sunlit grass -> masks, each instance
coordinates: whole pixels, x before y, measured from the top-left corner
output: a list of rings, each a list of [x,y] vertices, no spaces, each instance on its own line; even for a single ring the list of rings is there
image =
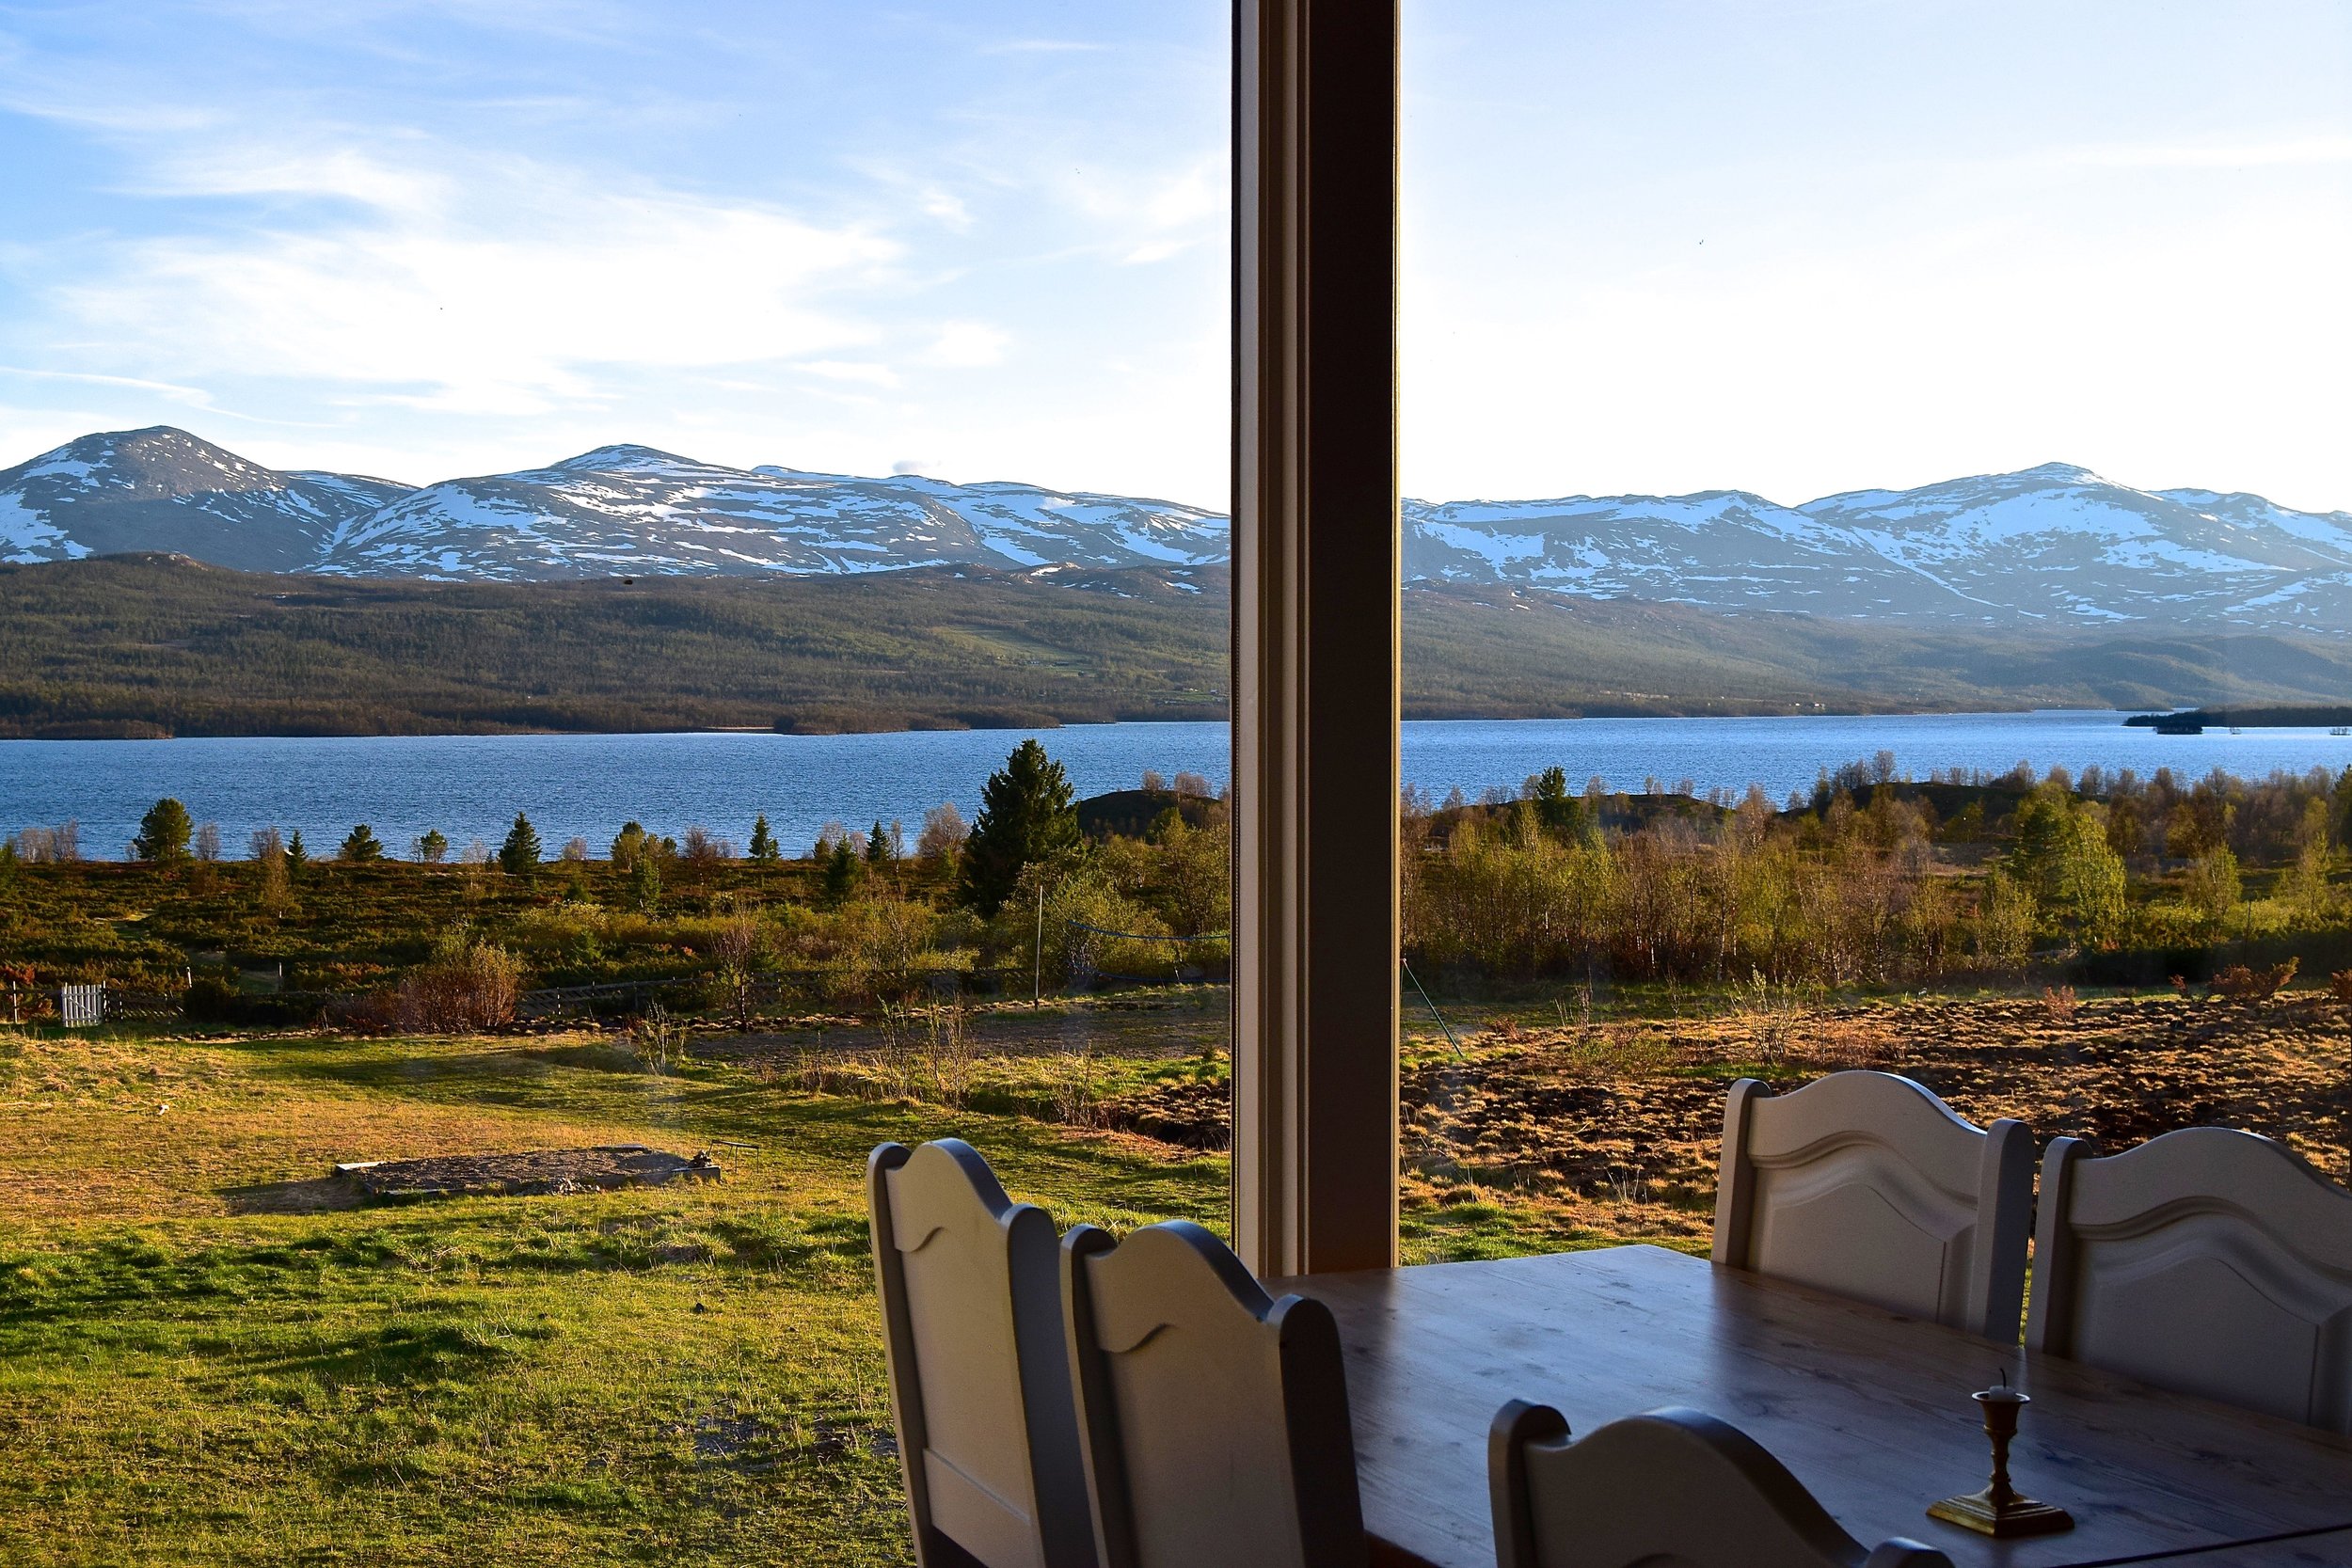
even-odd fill
[[[985,1148],[1016,1195],[1117,1229],[1176,1214],[1223,1224],[1223,1161],[975,1111],[817,1095],[722,1067],[658,1077],[585,1040],[350,1042],[305,1038],[245,1043],[19,1039],[0,1048],[0,1130],[16,1154],[0,1171],[0,1562],[526,1563],[603,1560],[882,1564],[905,1559],[865,1235],[862,1161],[874,1142],[961,1133]],[[620,1141],[719,1153],[725,1182],[589,1196],[461,1199],[416,1207],[310,1210],[333,1160]]]

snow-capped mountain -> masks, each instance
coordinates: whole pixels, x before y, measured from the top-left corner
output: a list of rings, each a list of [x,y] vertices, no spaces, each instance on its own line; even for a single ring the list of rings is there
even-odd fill
[[[135,551],[166,551],[246,570],[281,572],[312,569],[336,528],[409,492],[406,485],[364,477],[270,470],[177,429],[156,427],[134,432],[90,435],[0,473],[0,561],[19,562]]]
[[[542,469],[409,487],[379,480],[266,469],[174,429],[87,436],[0,474],[0,562],[37,562],[136,550],[171,552],[246,569],[466,580],[530,581],[622,575],[771,575],[867,572],[930,565],[1074,568],[1068,580],[1141,565],[1184,569],[1228,559],[1228,519],[1193,506],[1004,483],[960,485],[916,476],[872,478],[710,465],[637,446],[608,446]],[[1897,491],[1855,491],[1788,507],[1737,490],[1683,496],[1404,503],[1407,580],[1539,589],[1577,596],[1680,603],[1732,613],[1768,610],[2025,628],[2227,627],[2352,633],[2352,513],[2299,513],[2253,495],[2199,490],[2140,491],[2058,464]]]
[[[634,446],[605,447],[542,469],[415,486],[327,474],[274,472],[174,429],[87,436],[0,474],[0,561],[22,562],[134,551],[168,552],[246,569],[475,580],[545,580],[621,575],[756,575],[859,572],[946,564],[1015,569],[1057,564],[1106,569],[1220,563],[1229,553],[1226,518],[1193,507],[1005,483],[958,485],[915,475],[871,480],[780,468],[732,469]]]
[[[2298,513],[2254,496],[2195,490],[2139,492],[2071,466],[2053,464],[2014,473],[1956,480],[1906,491],[1857,491],[1787,508],[1748,493],[1405,505],[1407,578],[1544,587],[1585,596],[1682,602],[1723,610],[1802,610],[1833,616],[2117,629],[2130,624],[2199,625],[2352,632],[2352,513]]]
[[[1171,503],[1069,493],[1006,482],[960,485],[916,476],[873,479],[802,472],[773,466],[746,470],[711,466],[637,446],[605,447],[541,470],[435,483],[342,526],[311,568],[329,573],[527,580],[626,574],[788,574],[864,572],[946,563],[1021,567],[1057,563],[1104,567],[1218,562],[1229,553],[1225,518]]]

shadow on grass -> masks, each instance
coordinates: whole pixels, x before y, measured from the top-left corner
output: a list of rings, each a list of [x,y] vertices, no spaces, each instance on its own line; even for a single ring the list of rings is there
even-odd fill
[[[360,1207],[363,1198],[348,1179],[339,1176],[223,1188],[219,1191],[230,1212],[237,1214],[294,1214],[342,1212]]]
[[[428,1322],[405,1316],[382,1324],[343,1335],[293,1354],[261,1353],[237,1357],[242,1372],[265,1377],[299,1379],[329,1388],[365,1385],[403,1386],[468,1381],[519,1354],[527,1344],[548,1338],[549,1330],[534,1325],[492,1327],[477,1323]]]

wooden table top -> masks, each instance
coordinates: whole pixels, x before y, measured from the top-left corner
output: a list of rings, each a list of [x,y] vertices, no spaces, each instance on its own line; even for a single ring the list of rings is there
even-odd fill
[[[1960,1568],[2084,1568],[2190,1551],[2185,1568],[2261,1568],[2303,1562],[2288,1542],[2268,1557],[2213,1552],[2214,1547],[2352,1526],[2352,1439],[2158,1390],[2055,1357],[2029,1356],[1949,1329],[1652,1246],[1630,1246],[1534,1258],[1315,1275],[1266,1283],[1327,1303],[1341,1330],[1367,1526],[1385,1562],[1441,1568],[1493,1568],[1486,1448],[1492,1415],[1513,1397],[1555,1405],[1580,1435],[1619,1418],[1677,1403],[1705,1410],[1741,1428],[1777,1456],[1865,1546],[1901,1535],[1943,1548]],[[2012,1452],[2012,1476],[2024,1494],[2068,1508],[2077,1528],[2053,1537],[1996,1542],[1925,1516],[1930,1502],[1983,1485],[1990,1454],[1970,1394],[2003,1370],[2033,1397]],[[2352,1565],[2352,1553],[2318,1560]]]
[[[2340,1530],[2268,1543],[2220,1547],[2148,1560],[2148,1568],[2352,1568],[2352,1530]]]

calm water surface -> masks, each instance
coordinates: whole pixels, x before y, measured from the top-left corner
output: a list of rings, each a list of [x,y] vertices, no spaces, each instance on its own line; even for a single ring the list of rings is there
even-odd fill
[[[808,736],[754,734],[0,741],[0,833],[76,818],[87,855],[122,855],[146,806],[167,793],[183,799],[198,820],[217,821],[232,856],[258,825],[300,828],[315,852],[327,850],[362,819],[397,853],[413,835],[437,827],[460,847],[476,837],[495,846],[517,811],[528,812],[549,851],[578,833],[600,850],[629,817],[673,834],[698,823],[740,844],[761,812],[789,853],[804,850],[826,821],[903,820],[911,836],[925,809],[947,800],[972,816],[983,779],[1028,732],[1066,766],[1081,796],[1136,784],[1144,769],[1200,771],[1220,785],[1231,776],[1225,724],[1132,723],[1027,732],[990,731]],[[1595,773],[1622,790],[1691,779],[1699,790],[1760,784],[1777,799],[1812,783],[1819,769],[1891,750],[1905,770],[2050,765],[2246,773],[2352,765],[2352,739],[2312,729],[2161,737],[2103,711],[2026,714],[1409,722],[1403,729],[1404,777],[1434,794],[1518,784],[1531,773],[1557,763],[1579,787]]]

